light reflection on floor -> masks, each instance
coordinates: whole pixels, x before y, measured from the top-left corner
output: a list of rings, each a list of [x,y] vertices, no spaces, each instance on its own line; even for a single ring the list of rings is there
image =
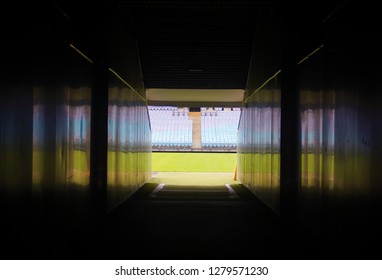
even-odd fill
[[[152,172],[152,178],[147,183],[156,183],[160,184],[163,183],[169,185],[198,185],[203,186],[214,185],[237,184],[241,182],[233,179],[234,175],[233,172]]]

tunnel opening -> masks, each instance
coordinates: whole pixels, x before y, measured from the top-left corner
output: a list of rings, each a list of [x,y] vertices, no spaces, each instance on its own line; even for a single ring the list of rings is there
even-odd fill
[[[168,184],[187,185],[224,185],[233,182],[235,178],[237,138],[237,131],[240,114],[240,108],[220,107],[187,107],[165,106],[148,106],[152,135],[152,166],[153,178],[149,181]]]

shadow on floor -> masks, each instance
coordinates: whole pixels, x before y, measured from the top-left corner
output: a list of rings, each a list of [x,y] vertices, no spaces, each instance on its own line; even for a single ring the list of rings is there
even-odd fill
[[[266,206],[243,186],[239,184],[231,185],[231,190],[226,186],[181,186],[171,185],[159,186],[153,183],[148,183],[141,188],[129,199],[114,210],[106,217],[97,223],[85,225],[72,236],[66,255],[66,259],[221,259],[305,259],[313,258],[312,254],[315,250],[317,243],[313,235],[302,230],[291,224],[287,225],[281,222],[279,217]]]

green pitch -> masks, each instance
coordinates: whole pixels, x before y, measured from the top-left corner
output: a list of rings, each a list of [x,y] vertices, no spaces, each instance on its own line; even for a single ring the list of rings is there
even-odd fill
[[[235,168],[236,162],[236,153],[174,153],[152,152],[152,171],[157,172],[233,172]]]

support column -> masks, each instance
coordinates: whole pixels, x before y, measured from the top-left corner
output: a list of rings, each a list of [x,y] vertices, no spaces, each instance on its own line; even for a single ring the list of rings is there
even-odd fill
[[[109,73],[107,65],[108,57],[108,42],[107,29],[103,28],[99,33],[99,39],[95,41],[97,48],[97,52],[94,70],[94,77],[91,100],[91,133],[90,156],[90,185],[92,196],[93,209],[95,209],[96,217],[101,217],[107,212],[107,163],[108,141],[108,99]]]
[[[201,113],[199,112],[189,112],[189,119],[192,120],[192,149],[200,149],[202,148],[201,143]]]
[[[300,136],[299,97],[297,81],[297,46],[295,28],[292,15],[288,18],[289,13],[284,12],[283,16],[282,33],[282,58],[281,81],[281,136],[280,159],[280,215],[287,220],[293,215],[294,207],[297,202],[297,192],[300,182]]]

